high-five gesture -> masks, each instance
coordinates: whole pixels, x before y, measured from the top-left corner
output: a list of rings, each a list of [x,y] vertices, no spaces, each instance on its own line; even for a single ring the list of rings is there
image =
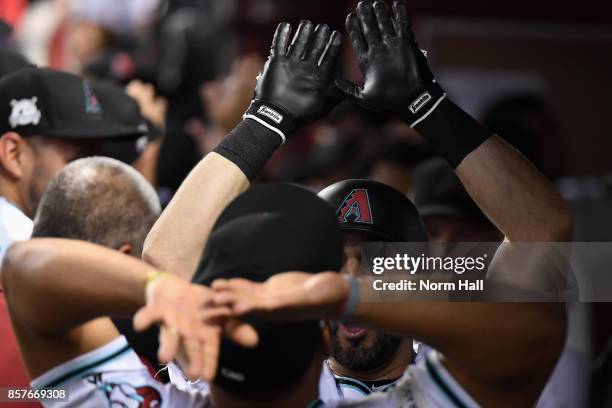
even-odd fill
[[[255,98],[245,117],[253,119],[278,133],[284,142],[288,134],[297,128],[308,124],[322,117],[330,111],[334,102],[330,96],[333,92],[333,73],[341,45],[341,35],[324,24],[314,27],[310,21],[304,20],[300,24],[290,44],[291,26],[287,23],[282,23],[278,26],[272,44],[270,55],[256,85]]]
[[[346,27],[366,82],[362,86],[343,80],[337,81],[337,85],[343,92],[363,106],[371,110],[393,112],[403,117],[410,126],[417,125],[444,97],[444,92],[435,81],[424,54],[419,48],[412,32],[404,1],[397,0],[393,3],[393,15],[384,1],[362,1],[357,5],[356,14],[349,14],[346,21]]]
[[[349,293],[349,284],[339,273],[329,272],[314,274],[299,272],[286,272],[275,275],[262,284],[244,279],[238,278],[228,280],[220,279],[213,282],[212,287],[215,293],[213,297],[216,307],[227,307],[234,315],[239,316],[252,313],[260,314],[272,318],[291,320],[300,320],[317,319],[322,317],[337,318]]]
[[[254,346],[258,342],[257,334],[251,326],[229,317],[229,309],[222,307],[216,307],[212,305],[213,295],[211,290],[204,286],[190,283],[172,274],[161,274],[146,287],[146,304],[134,315],[134,326],[136,330],[144,330],[156,323],[161,325],[158,359],[166,363],[179,358],[190,378],[202,378],[209,381],[213,379],[216,373],[222,335],[226,335],[236,342],[246,347]]]

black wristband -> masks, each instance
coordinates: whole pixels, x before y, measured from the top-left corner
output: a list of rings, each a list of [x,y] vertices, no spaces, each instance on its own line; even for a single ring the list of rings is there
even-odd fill
[[[405,106],[397,113],[401,120],[413,128],[424,120],[435,111],[441,102],[446,98],[446,94],[442,88],[434,81],[428,86],[415,94],[414,99],[406,106]]]
[[[225,137],[213,151],[223,156],[237,165],[250,181],[254,179],[275,151],[281,144],[281,139],[277,133],[249,118],[242,121]]]
[[[253,100],[243,117],[246,118],[252,119],[276,133],[281,138],[283,145],[286,141],[286,137],[295,130],[295,124],[291,116],[285,109],[273,104],[259,100]]]
[[[465,157],[479,146],[493,134],[482,126],[474,119],[451,101],[447,99],[443,99],[433,111],[427,116],[426,120],[422,120],[415,126],[415,130],[431,143],[436,150],[446,159],[453,168],[457,167]]]

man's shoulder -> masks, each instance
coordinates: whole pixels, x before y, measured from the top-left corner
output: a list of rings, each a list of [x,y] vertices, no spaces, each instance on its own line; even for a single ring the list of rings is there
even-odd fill
[[[32,387],[36,389],[55,389],[66,390],[69,396],[69,403],[58,405],[64,407],[87,407],[110,406],[135,407],[142,406],[201,408],[212,407],[209,396],[200,392],[188,392],[179,390],[171,384],[165,385],[155,380],[122,335],[111,342],[103,346],[64,363],[54,368],[32,381]],[[46,404],[47,407],[54,407],[54,404]]]

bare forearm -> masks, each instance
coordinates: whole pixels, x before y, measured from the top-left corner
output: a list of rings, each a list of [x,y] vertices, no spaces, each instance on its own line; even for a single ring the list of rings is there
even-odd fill
[[[423,341],[443,353],[451,364],[460,368],[461,372],[475,379],[494,382],[515,377],[533,370],[551,370],[562,348],[565,332],[565,322],[563,313],[556,305],[519,303],[386,302],[384,303],[364,303],[358,306],[351,322],[396,335],[413,338]],[[524,358],[516,359],[517,354]]]
[[[485,213],[505,235],[511,241],[538,241],[547,242],[571,240],[572,226],[571,214],[564,200],[545,177],[518,152],[498,137],[494,135],[467,156],[456,169],[457,174],[474,200]]]
[[[131,315],[144,304],[147,273],[153,269],[139,260],[99,246],[83,242],[58,239],[36,239],[13,245],[8,251],[2,266],[2,277],[11,314],[27,327],[41,333],[64,333],[82,323],[101,316]]]
[[[152,229],[146,239],[143,257],[145,261],[160,269],[177,274],[187,279],[191,279],[196,267],[209,234],[219,215],[228,204],[249,186],[249,181],[243,172],[231,161],[215,153],[210,153],[195,167],[183,183],[170,203]]]

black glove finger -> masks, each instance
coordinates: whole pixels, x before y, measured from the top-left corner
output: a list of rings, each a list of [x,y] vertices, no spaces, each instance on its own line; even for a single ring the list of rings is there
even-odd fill
[[[301,60],[304,53],[310,40],[313,29],[312,21],[311,23],[309,20],[302,20],[294,36],[291,44],[288,49],[287,56],[293,59],[297,60]]]
[[[342,41],[342,34],[337,31],[333,31],[330,37],[327,45],[325,50],[321,56],[318,64],[324,71],[328,73],[333,70],[337,62],[341,47]]]
[[[395,31],[393,23],[391,19],[390,13],[389,9],[384,1],[376,0],[373,7],[382,39],[385,40],[395,35]]]
[[[373,10],[372,3],[368,1],[362,1],[358,4],[356,13],[358,18],[361,25],[363,35],[368,46],[370,48],[375,44],[380,42],[381,38],[378,27],[378,24]]]
[[[318,64],[325,50],[330,38],[330,29],[327,25],[323,24],[324,25],[318,24],[314,31],[314,39],[310,43],[307,51],[305,57],[306,60],[310,60],[315,62]]]
[[[348,33],[353,48],[355,52],[358,57],[367,53],[368,48],[365,40],[362,33],[361,27],[357,18],[354,14],[352,13],[347,16],[346,21],[346,29]]]
[[[287,50],[287,46],[291,31],[291,24],[284,22],[278,25],[274,36],[272,42],[270,56],[281,55],[285,55]]]
[[[397,34],[401,37],[412,37],[411,26],[410,20],[406,9],[405,0],[395,0],[393,4],[394,22]]]

